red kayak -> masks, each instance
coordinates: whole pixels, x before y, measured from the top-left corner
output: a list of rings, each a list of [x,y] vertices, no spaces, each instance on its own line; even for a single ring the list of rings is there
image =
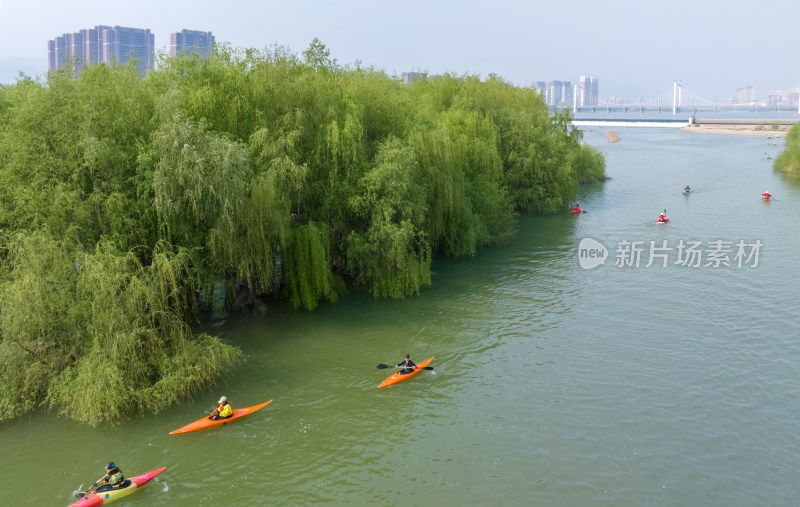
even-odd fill
[[[120,488],[115,488],[104,491],[88,493],[80,499],[68,507],[92,507],[104,505],[118,499],[126,496],[134,492],[166,469],[165,466],[147,473],[131,478],[125,481],[127,486]]]
[[[388,378],[381,383],[378,387],[384,387],[396,384],[402,382],[411,378],[415,376],[421,372],[432,360],[434,356],[416,365],[415,369],[411,372],[406,374],[401,374],[397,372],[393,374]]]
[[[664,217],[664,220],[658,220],[653,223],[655,224],[662,224],[668,222],[670,218],[668,217]]]
[[[259,410],[273,401],[272,399],[264,403],[246,408],[234,409],[231,417],[223,419],[211,420],[207,416],[185,426],[170,432],[170,434],[184,434],[225,425],[230,423],[254,412]]]

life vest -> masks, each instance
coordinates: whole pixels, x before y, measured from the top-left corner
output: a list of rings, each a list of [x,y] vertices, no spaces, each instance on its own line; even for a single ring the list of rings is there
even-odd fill
[[[227,402],[219,406],[218,411],[220,419],[221,418],[227,418],[232,416],[233,414],[233,410],[230,404],[230,403]]]
[[[107,472],[106,477],[106,483],[112,486],[120,486],[124,483],[125,479],[123,474],[118,467],[112,469]]]

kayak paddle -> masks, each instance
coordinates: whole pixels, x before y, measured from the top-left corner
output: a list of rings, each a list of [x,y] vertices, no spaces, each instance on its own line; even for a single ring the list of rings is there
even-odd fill
[[[377,369],[385,369],[390,368],[392,367],[385,364],[378,364],[377,367]],[[421,368],[417,366],[414,368],[428,370],[433,370],[434,368],[429,366],[423,367]]]

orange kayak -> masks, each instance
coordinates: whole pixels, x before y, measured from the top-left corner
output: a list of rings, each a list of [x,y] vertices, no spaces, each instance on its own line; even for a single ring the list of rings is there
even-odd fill
[[[416,368],[412,372],[405,374],[401,374],[397,372],[393,374],[388,378],[381,383],[378,387],[385,387],[399,383],[409,379],[415,376],[419,373],[433,360],[433,355],[431,358],[416,365]]]
[[[170,434],[184,434],[225,425],[230,423],[254,412],[262,408],[272,402],[274,400],[270,400],[266,402],[258,405],[233,410],[233,414],[230,418],[215,420],[210,420],[207,416],[185,426],[170,432]]]

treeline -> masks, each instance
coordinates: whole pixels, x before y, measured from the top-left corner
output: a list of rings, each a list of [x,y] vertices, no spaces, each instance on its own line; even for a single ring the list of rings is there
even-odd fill
[[[443,76],[406,85],[376,69],[339,65],[317,39],[300,57],[279,46],[259,51],[221,47],[208,58],[165,59],[142,80],[133,66],[116,68],[100,65],[85,68],[77,79],[66,70],[48,75],[46,84],[24,79],[0,91],[0,420],[11,419],[42,405],[85,424],[114,422],[140,411],[156,412],[211,381],[241,358],[239,349],[191,328],[203,308],[258,305],[260,295],[280,294],[296,308],[312,309],[343,294],[347,278],[366,287],[377,298],[403,298],[430,284],[434,256],[470,256],[482,247],[512,237],[517,213],[556,213],[574,199],[579,183],[604,179],[605,163],[601,153],[582,144],[581,132],[570,129],[568,114],[551,115],[534,90],[515,87],[497,77]]]
[[[793,126],[788,132],[786,136],[786,149],[780,153],[775,160],[774,167],[779,170],[794,176],[800,176],[800,123]]]

